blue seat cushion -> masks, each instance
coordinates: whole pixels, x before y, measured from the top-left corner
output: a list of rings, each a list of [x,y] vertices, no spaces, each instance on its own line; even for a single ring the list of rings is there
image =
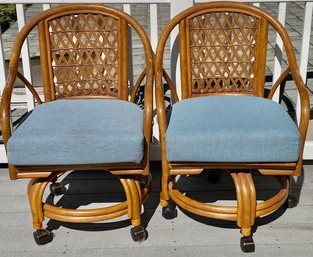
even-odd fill
[[[213,96],[209,97],[201,97],[183,100],[174,105],[166,136],[166,147],[168,160],[174,162],[273,162],[293,162],[298,160],[300,148],[300,136],[296,125],[287,113],[278,103],[264,98],[245,96]]]
[[[93,99],[91,100],[59,100],[45,103],[35,108],[21,125],[16,130],[12,135],[8,142],[8,163],[16,165],[68,165],[91,164],[114,163],[139,163],[143,159],[144,139],[142,130],[143,124],[143,111],[136,105],[127,101],[115,100],[107,100]]]

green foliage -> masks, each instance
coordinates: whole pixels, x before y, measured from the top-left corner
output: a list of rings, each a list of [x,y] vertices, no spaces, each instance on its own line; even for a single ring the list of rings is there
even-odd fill
[[[16,11],[15,4],[1,4],[0,7],[0,20],[1,30],[2,32],[6,30],[10,25],[10,24],[14,23],[17,17],[16,16]]]

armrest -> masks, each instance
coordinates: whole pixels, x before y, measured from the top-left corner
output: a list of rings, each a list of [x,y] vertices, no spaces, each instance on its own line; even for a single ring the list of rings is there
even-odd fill
[[[17,76],[24,84],[30,91],[38,104],[42,104],[42,102],[40,98],[33,85],[19,72],[17,72]]]
[[[12,132],[11,121],[11,99],[15,81],[17,76],[19,78],[30,91],[38,104],[42,104],[42,102],[38,94],[31,83],[19,72],[15,69],[13,74],[9,73],[8,79],[2,95],[1,102],[1,108],[0,121],[3,138],[5,146],[6,146],[7,142],[10,137]]]

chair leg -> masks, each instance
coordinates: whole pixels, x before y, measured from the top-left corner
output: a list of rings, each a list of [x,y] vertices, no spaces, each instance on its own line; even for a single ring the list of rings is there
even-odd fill
[[[237,224],[241,229],[242,237],[240,242],[241,248],[243,252],[255,252],[255,247],[252,236],[251,228],[255,221],[256,209],[256,193],[255,188],[252,177],[250,173],[238,172],[232,172],[231,175],[234,181],[236,189],[237,201]]]
[[[131,229],[131,236],[134,241],[139,243],[145,241],[148,235],[147,231],[141,223],[141,208],[142,202],[141,191],[140,182],[133,179],[128,178],[126,179],[121,179],[122,184],[124,187],[128,204],[129,211],[128,214],[130,219],[133,226]]]
[[[162,207],[162,216],[166,219],[173,219],[177,217],[177,211],[175,203],[170,199],[168,188],[168,183],[169,185],[170,180],[169,176],[162,176],[161,192],[160,199],[160,203]]]
[[[293,195],[292,190],[292,178],[293,178],[292,176],[288,176],[289,193],[285,205],[286,208],[293,208],[297,206],[298,202],[297,198]]]
[[[165,207],[169,204],[169,200],[170,198],[168,188],[169,180],[169,176],[167,175],[162,175],[161,184],[160,201],[161,206]]]
[[[169,195],[169,191],[168,187],[169,183],[172,179],[169,175],[169,170],[168,163],[162,161],[162,176],[161,187],[160,200],[160,204],[162,207],[162,216],[166,219],[173,219],[178,216],[177,215],[176,205],[171,200]]]
[[[177,212],[176,205],[173,201],[169,200],[168,201],[168,205],[163,207],[162,208],[162,216],[166,219],[171,220],[169,219],[173,219],[177,217]]]
[[[44,191],[47,186],[49,182],[49,180],[37,179],[31,179],[28,185],[28,194],[29,202],[31,210],[33,222],[33,227],[35,230],[33,233],[34,238],[35,242],[39,245],[43,245],[48,243],[52,241],[53,239],[53,233],[47,230],[42,228],[42,223],[44,219],[43,208],[42,200]]]

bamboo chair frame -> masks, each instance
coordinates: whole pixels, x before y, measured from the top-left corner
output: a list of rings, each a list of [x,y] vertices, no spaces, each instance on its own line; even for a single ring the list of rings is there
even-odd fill
[[[186,9],[169,21],[160,37],[156,52],[156,101],[160,138],[162,162],[162,181],[160,198],[160,203],[163,207],[163,217],[173,219],[176,215],[172,201],[183,209],[201,216],[225,220],[236,221],[242,232],[241,247],[244,252],[255,251],[251,228],[254,224],[256,218],[270,213],[276,210],[288,200],[292,206],[291,183],[291,176],[300,176],[302,168],[302,158],[309,118],[309,99],[305,84],[303,82],[298,69],[292,43],[284,27],[270,14],[250,4],[230,2],[213,2],[196,5]],[[167,121],[164,102],[164,92],[162,84],[163,68],[163,58],[166,42],[175,27],[179,27],[180,66],[182,99],[201,96],[232,95],[249,95],[264,98],[265,61],[267,40],[267,29],[270,24],[279,34],[283,41],[289,64],[288,68],[283,72],[272,88],[268,98],[272,99],[275,92],[287,75],[291,74],[299,93],[301,104],[300,118],[298,127],[301,138],[301,149],[298,161],[290,163],[210,163],[188,162],[171,162],[167,160],[166,143],[166,137]],[[202,21],[200,17],[212,17],[216,13],[227,15],[227,13],[237,13],[246,15],[258,21],[260,31],[257,35],[259,43],[255,55],[256,60],[255,71],[256,76],[253,86],[247,89],[236,88],[232,90],[228,87],[222,87],[217,89],[208,87],[199,87],[195,89],[192,78],[196,76],[192,64],[197,57],[193,58],[191,51],[191,31],[194,25],[193,20]],[[173,187],[175,175],[198,175],[205,169],[225,169],[231,176],[235,185],[237,198],[237,206],[221,206],[203,203],[194,200],[184,195]],[[275,176],[281,185],[281,190],[273,197],[261,203],[256,203],[256,192],[251,173],[257,168],[261,174]],[[179,102],[179,98],[173,86],[171,86],[173,103]],[[226,78],[221,78],[225,86]],[[203,77],[207,76],[211,76],[206,73]],[[210,18],[206,18],[208,23]],[[222,65],[227,65],[221,61]]]
[[[32,214],[35,240],[39,244],[45,244],[53,238],[42,229],[44,217],[67,222],[95,222],[110,219],[127,214],[133,226],[131,233],[134,241],[141,241],[145,239],[147,233],[141,224],[141,205],[148,195],[150,190],[150,145],[152,129],[152,88],[154,77],[153,53],[151,47],[149,38],[140,24],[133,18],[124,12],[111,7],[94,4],[65,4],[50,9],[37,15],[30,20],[18,34],[12,50],[7,80],[3,93],[1,103],[2,134],[6,150],[8,141],[12,134],[10,101],[17,76],[32,93],[37,104],[43,104],[34,87],[18,70],[18,64],[22,46],[28,35],[34,28],[38,28],[41,65],[45,100],[47,102],[62,99],[89,99],[98,98],[107,101],[111,99],[119,99],[134,102],[137,89],[145,78],[145,85],[144,120],[142,125],[144,138],[144,159],[139,163],[111,163],[80,165],[26,166],[16,166],[9,163],[9,171],[11,180],[26,178],[31,179],[28,186],[28,196]],[[107,44],[118,44],[116,55],[117,62],[111,74],[117,80],[103,90],[94,90],[94,88],[88,88],[84,91],[62,91],[54,78],[60,75],[56,71],[53,75],[53,63],[58,61],[57,57],[51,54],[49,39],[49,21],[51,26],[56,26],[62,30],[63,23],[76,26],[78,30],[93,27],[87,22],[94,17],[93,22],[104,23],[108,26],[112,23],[114,27],[110,36],[101,40],[95,36],[94,40],[99,40],[98,44],[105,43],[115,35],[114,41]],[[127,200],[122,203],[105,208],[84,210],[72,210],[60,208],[42,202],[44,190],[50,182],[55,183],[57,176],[61,173],[74,170],[102,170],[110,172],[118,177],[124,189]],[[130,26],[139,36],[143,45],[146,67],[138,79],[129,98],[128,93],[128,30]],[[97,60],[102,56],[89,56],[89,67],[97,67]],[[59,37],[53,44],[57,49]],[[83,26],[79,22],[79,16],[84,22]],[[141,186],[140,182],[144,182],[145,186]],[[65,40],[59,44],[66,44]],[[61,73],[60,77],[67,76]],[[64,17],[70,17],[67,21]],[[91,40],[89,37],[83,40]],[[46,238],[41,241],[40,237]]]

